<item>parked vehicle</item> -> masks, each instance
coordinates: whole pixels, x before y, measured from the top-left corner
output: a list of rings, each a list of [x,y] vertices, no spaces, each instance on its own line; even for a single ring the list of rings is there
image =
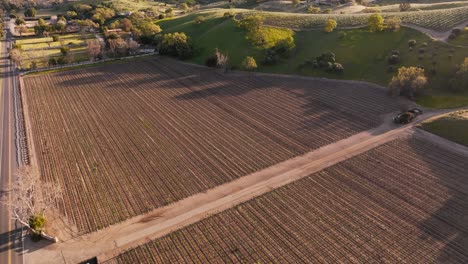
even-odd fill
[[[411,122],[415,117],[423,113],[423,111],[419,109],[415,108],[399,114],[393,118],[393,122],[397,124],[407,124]]]

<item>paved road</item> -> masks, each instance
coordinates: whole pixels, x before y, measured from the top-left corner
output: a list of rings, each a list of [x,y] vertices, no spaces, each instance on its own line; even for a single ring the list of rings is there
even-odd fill
[[[11,34],[8,28],[8,22],[5,22],[6,36],[1,42],[0,66],[1,74],[0,103],[0,191],[4,194],[13,178],[17,167],[14,118],[13,105],[13,89],[17,83],[18,76],[8,59],[8,52],[7,48],[11,46]],[[7,209],[3,204],[0,204],[0,264],[23,263],[22,256],[21,227],[13,222]]]

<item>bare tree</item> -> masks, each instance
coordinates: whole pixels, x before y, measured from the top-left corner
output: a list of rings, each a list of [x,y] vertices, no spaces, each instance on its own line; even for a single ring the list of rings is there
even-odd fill
[[[88,53],[92,58],[95,61],[99,54],[101,54],[102,50],[101,44],[99,40],[97,39],[92,39],[87,42],[87,49]]]
[[[221,52],[216,48],[215,53],[215,55],[217,59],[217,64],[216,66],[225,70],[225,72],[227,71],[228,67],[228,62],[229,60],[228,55],[226,55]]]
[[[27,33],[28,31],[28,27],[24,25],[20,25],[18,28],[18,32],[20,33],[20,37],[22,37],[23,33]]]
[[[109,44],[109,48],[113,55],[114,58],[115,56],[117,51],[121,52],[125,50],[128,47],[126,42],[121,38],[116,38],[118,39],[108,39]]]
[[[10,59],[11,59],[15,66],[16,67],[21,67],[22,63],[22,55],[21,50],[15,48],[11,50],[10,51],[9,56],[10,54]]]
[[[139,44],[134,40],[130,39],[127,41],[127,45],[130,51],[132,52],[136,52],[137,48],[138,50]]]
[[[71,64],[75,62],[75,56],[73,52],[68,52],[65,57],[67,62],[67,63]]]
[[[47,183],[43,182],[40,185],[39,178],[36,174],[32,173],[25,167],[21,167],[18,172],[17,178],[12,185],[10,190],[6,193],[2,195],[2,202],[8,206],[12,219],[19,222],[34,234],[39,235],[43,238],[50,240],[54,242],[58,242],[57,238],[46,234],[41,226],[37,227],[32,225],[32,219],[39,217],[45,220],[45,212],[56,205],[58,200],[61,199],[61,187],[57,184]]]

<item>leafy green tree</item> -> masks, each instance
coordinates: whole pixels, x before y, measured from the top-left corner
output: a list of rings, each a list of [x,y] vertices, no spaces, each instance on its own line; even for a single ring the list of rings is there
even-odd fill
[[[369,30],[372,32],[379,32],[384,30],[384,19],[381,14],[373,14],[368,18]]]
[[[163,35],[161,40],[159,44],[159,53],[162,55],[167,55],[177,57],[183,59],[187,59],[193,55],[193,48],[189,37],[185,33],[181,32],[177,32],[173,33],[168,33]]]
[[[17,26],[24,25],[25,24],[25,20],[21,18],[17,18],[15,21],[15,23]]]
[[[394,17],[389,17],[385,19],[384,24],[385,22],[385,28],[387,28],[387,29],[395,32],[399,30],[401,26],[401,22],[402,22],[400,18],[393,16]]]
[[[321,13],[319,12],[321,11],[320,7],[309,6],[308,9],[308,13],[315,14]]]
[[[205,17],[203,16],[197,16],[194,21],[195,24],[200,24],[204,22],[205,21]]]
[[[427,78],[426,78],[424,69],[417,67],[402,67],[398,69],[398,73],[393,77],[389,84],[389,90],[391,94],[396,95],[404,95],[413,100],[416,94],[420,93],[427,83]]]
[[[411,8],[411,4],[409,3],[400,3],[399,6],[400,11],[402,12],[409,11]]]
[[[189,8],[188,4],[187,3],[184,3],[180,4],[180,9],[184,10],[188,10]]]
[[[332,32],[337,26],[337,24],[336,20],[332,19],[328,19],[325,24],[324,27],[324,31],[330,33],[328,32]]]
[[[35,8],[31,7],[29,9],[28,7],[24,13],[24,16],[27,17],[35,17],[37,12]]]
[[[468,91],[468,57],[464,57],[466,58],[464,60],[455,74],[454,78],[450,80],[450,89],[454,91]]]
[[[119,29],[120,27],[123,31],[128,32],[129,32],[133,29],[133,25],[131,21],[132,20],[127,19],[129,18],[124,18],[120,20],[119,21]]]
[[[258,15],[251,15],[253,16],[248,16],[244,18],[239,21],[239,27],[243,28],[249,32],[256,32],[260,30],[263,25],[264,21],[264,19],[262,16]]]

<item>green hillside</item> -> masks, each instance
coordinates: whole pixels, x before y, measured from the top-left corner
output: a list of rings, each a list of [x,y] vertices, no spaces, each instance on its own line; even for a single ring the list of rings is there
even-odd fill
[[[234,19],[223,18],[221,13],[202,14],[207,19],[199,25],[193,22],[197,14],[189,15],[176,19],[159,21],[164,33],[173,32],[184,32],[193,39],[197,52],[191,61],[202,65],[206,59],[216,48],[229,55],[231,66],[238,67],[244,56],[254,56],[261,72],[294,74],[341,79],[364,80],[383,85],[387,84],[400,66],[420,66],[424,67],[429,78],[429,95],[421,99],[422,103],[435,107],[446,107],[446,99],[454,96],[448,90],[448,81],[456,70],[456,66],[468,55],[468,48],[452,47],[438,41],[434,41],[427,36],[417,31],[407,28],[403,28],[397,32],[389,32],[371,33],[365,28],[335,30],[331,33],[326,33],[320,30],[309,30],[294,32],[296,48],[288,58],[284,58],[275,65],[268,66],[260,64],[264,57],[264,49],[254,46],[246,39],[244,30],[237,27]],[[342,74],[332,73],[304,64],[327,51],[331,51],[336,54],[336,60],[343,65],[345,70]],[[400,51],[401,63],[392,66],[392,71],[388,66],[388,58],[394,50]],[[468,95],[458,95],[455,106],[468,104]],[[417,45],[411,50],[408,45],[408,40],[416,39]],[[271,28],[280,37],[282,28]]]

